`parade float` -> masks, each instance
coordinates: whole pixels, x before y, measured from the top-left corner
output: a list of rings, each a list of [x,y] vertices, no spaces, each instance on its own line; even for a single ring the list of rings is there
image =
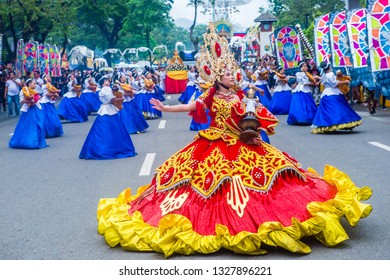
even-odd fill
[[[185,91],[188,78],[188,70],[186,65],[180,57],[177,50],[175,49],[174,54],[169,63],[166,69],[167,73],[165,83],[165,90],[167,94],[177,94],[182,93]]]

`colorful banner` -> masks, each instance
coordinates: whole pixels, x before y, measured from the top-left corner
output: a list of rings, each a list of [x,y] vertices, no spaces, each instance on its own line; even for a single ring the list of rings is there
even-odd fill
[[[346,19],[350,45],[351,51],[351,56],[354,68],[368,67],[368,51],[367,36],[367,32],[366,9],[358,9],[356,10],[348,11],[347,15],[347,19]]]
[[[57,63],[56,46],[52,45],[49,46],[50,65],[50,74],[52,77],[56,76],[57,68]]]
[[[346,21],[346,11],[335,13],[330,15],[330,39],[332,51],[332,63],[333,67],[352,67],[351,57],[351,53],[349,45],[349,41],[348,37]]]
[[[24,73],[23,72],[23,64],[24,48],[23,39],[19,39],[17,42],[16,58],[15,67],[15,72],[17,77],[20,78],[26,74]]]
[[[50,71],[49,50],[49,47],[46,45],[38,45],[38,54],[39,70],[42,76],[43,74],[48,75]]]
[[[23,75],[25,76],[31,74],[36,68],[37,70],[37,61],[38,63],[37,56],[38,58],[37,51],[37,43],[35,42],[29,42],[24,45],[23,68]]]
[[[369,6],[370,9],[367,15],[368,43],[370,48],[370,55],[371,69],[373,72],[389,70],[390,68],[390,12],[389,0],[379,0],[374,2],[372,2]]]
[[[371,89],[375,88],[375,83],[373,74],[369,66],[369,55],[367,37],[367,13],[365,9],[358,9],[354,10],[347,11],[347,17],[346,19],[350,45],[351,51],[351,56],[353,64],[353,68],[350,69],[350,76],[352,80],[350,86],[352,87],[362,85],[367,88]]]
[[[298,63],[303,59],[301,45],[297,31],[295,27],[291,26],[287,26],[278,29],[274,31],[275,45],[276,49],[276,53],[279,64],[281,66],[285,69],[293,68],[298,67]]]
[[[319,67],[319,65],[322,61],[326,61],[330,62],[331,60],[330,34],[329,29],[329,23],[330,15],[329,13],[315,19],[314,28],[314,38],[315,36],[314,43],[315,49],[316,63]]]
[[[61,52],[56,46],[56,55],[57,63],[55,73],[55,77],[61,77],[61,67],[62,65]]]

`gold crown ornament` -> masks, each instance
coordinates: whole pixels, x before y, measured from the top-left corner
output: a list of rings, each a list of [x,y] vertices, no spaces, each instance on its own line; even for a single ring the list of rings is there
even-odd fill
[[[203,80],[207,83],[213,84],[216,81],[221,82],[221,78],[224,74],[227,68],[234,76],[236,84],[240,84],[242,80],[240,70],[234,58],[233,54],[230,50],[226,38],[218,36],[215,29],[214,24],[210,22],[206,32],[207,33],[203,34],[204,40],[204,45],[200,47],[199,57],[197,58],[196,65],[200,75]]]

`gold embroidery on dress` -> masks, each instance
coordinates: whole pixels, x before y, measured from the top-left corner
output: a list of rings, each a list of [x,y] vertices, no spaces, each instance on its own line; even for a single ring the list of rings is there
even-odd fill
[[[228,203],[240,218],[243,216],[247,203],[249,200],[249,196],[247,191],[244,186],[240,176],[239,175],[235,175],[231,184],[229,192],[227,194],[227,201]]]
[[[270,145],[263,143],[261,147],[266,151],[264,155],[260,155],[244,146],[241,147],[237,160],[232,162],[235,168],[234,169],[235,174],[240,174],[242,180],[245,187],[249,188],[256,191],[267,192],[272,186],[275,180],[281,175],[289,172],[293,173],[304,181],[306,181],[305,177],[294,163],[280,151]]]
[[[157,189],[158,191],[167,190],[171,188],[175,187],[186,182],[189,182],[192,176],[193,170],[193,166],[194,162],[193,157],[194,146],[185,151],[180,151],[175,154],[156,170],[156,177]]]
[[[164,201],[160,204],[160,208],[162,212],[162,216],[163,216],[175,210],[180,209],[188,197],[189,195],[188,193],[184,193],[180,195],[177,197],[175,197],[178,191],[179,190],[174,190],[176,191],[170,191],[168,195],[165,197]]]
[[[228,125],[228,121],[231,117],[232,108],[234,108],[234,105],[241,101],[237,100],[228,102],[220,98],[214,98],[214,102],[210,110],[216,113],[215,120],[215,127],[211,127],[208,129],[199,132],[199,135],[207,139],[211,140],[215,140],[220,138],[224,140],[228,145],[233,145],[237,142],[240,132],[238,128]],[[230,123],[234,123],[233,121]]]
[[[219,148],[215,148],[210,154],[203,162],[199,163],[197,170],[194,172],[192,181],[191,183],[196,192],[205,197],[211,196],[215,191],[220,186],[227,180],[231,180],[231,169],[228,160],[222,156],[221,152]]]

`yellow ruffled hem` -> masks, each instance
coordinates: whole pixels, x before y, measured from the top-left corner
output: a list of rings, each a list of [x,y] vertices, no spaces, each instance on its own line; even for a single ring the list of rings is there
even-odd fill
[[[208,254],[215,252],[222,248],[229,249],[235,253],[242,254],[258,255],[267,253],[267,251],[260,248],[263,243],[269,246],[278,246],[293,252],[306,254],[311,252],[310,248],[299,240],[304,236],[314,236],[326,246],[333,246],[347,239],[349,237],[339,222],[344,215],[351,226],[356,226],[360,218],[366,218],[372,211],[371,205],[361,203],[360,200],[367,200],[371,195],[370,187],[357,188],[347,175],[336,168],[326,165],[323,179],[338,188],[338,192],[335,198],[324,202],[311,202],[306,207],[313,217],[301,223],[293,217],[291,226],[285,227],[280,222],[267,222],[260,225],[257,233],[241,232],[235,235],[231,235],[227,227],[223,225],[216,225],[215,235],[203,236],[193,231],[191,222],[184,216],[176,214],[169,214],[161,218],[158,228],[143,222],[142,214],[137,211],[130,217],[128,213],[129,203],[139,196],[148,186],[143,186],[138,191],[137,195],[131,196],[130,189],[125,190],[116,198],[100,199],[97,212],[98,222],[98,233],[104,236],[107,243],[112,247],[120,244],[123,249],[131,251],[155,251],[161,253],[168,257],[175,253],[186,255],[197,253]],[[308,169],[312,176],[320,176],[312,169]]]
[[[323,133],[332,132],[340,130],[351,129],[362,124],[362,120],[358,120],[360,121],[356,121],[343,124],[335,125],[327,127],[320,127],[314,128],[311,132],[311,133],[316,134]]]

